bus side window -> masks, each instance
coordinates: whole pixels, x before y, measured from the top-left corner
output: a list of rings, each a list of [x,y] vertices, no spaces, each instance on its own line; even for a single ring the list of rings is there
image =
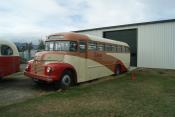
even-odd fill
[[[88,43],[88,50],[96,51],[97,47],[97,46],[96,42],[91,41],[89,42]]]
[[[129,47],[126,47],[126,52],[129,53],[130,52]]]
[[[118,54],[118,45],[115,46],[116,50],[115,50]]]
[[[98,44],[97,46],[97,50],[100,51],[104,51],[104,44]]]
[[[124,53],[124,46],[121,46],[121,53]]]
[[[115,46],[112,46],[112,52],[115,52],[116,51]]]
[[[125,46],[121,46],[121,52],[124,53],[125,51]]]
[[[116,52],[121,53],[122,52],[122,48],[120,47],[123,47],[118,45],[117,48],[118,51]]]
[[[125,53],[129,52],[127,51],[127,47],[125,45]]]
[[[110,45],[106,44],[105,46],[105,50],[109,52],[113,51],[112,50],[112,45]]]
[[[70,51],[75,51],[73,52],[77,51],[77,42],[75,41],[71,41],[70,44]]]
[[[116,48],[116,52],[119,53],[119,47],[118,49],[119,46],[117,44]]]
[[[84,41],[79,41],[79,52],[85,52],[86,50],[86,42]]]
[[[13,55],[13,51],[12,48],[8,47],[10,46],[5,45],[1,45],[1,55]]]

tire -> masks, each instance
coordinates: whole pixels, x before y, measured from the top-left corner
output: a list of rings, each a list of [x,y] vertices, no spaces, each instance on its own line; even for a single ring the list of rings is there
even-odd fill
[[[69,71],[65,71],[61,77],[60,81],[56,81],[55,84],[55,89],[60,89],[58,88],[65,89],[66,89],[72,86],[73,84],[73,80],[72,73]]]
[[[121,74],[121,69],[120,65],[116,65],[115,72],[116,77],[117,76]]]

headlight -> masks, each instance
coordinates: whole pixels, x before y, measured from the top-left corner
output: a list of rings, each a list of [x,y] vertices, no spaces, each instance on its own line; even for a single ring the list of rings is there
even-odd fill
[[[27,64],[26,69],[30,68],[29,67],[29,64]]]
[[[30,64],[27,64],[26,68],[24,69],[27,71],[31,70],[30,69]]]
[[[47,70],[46,70],[49,74],[52,70],[52,68],[51,67],[47,67]]]

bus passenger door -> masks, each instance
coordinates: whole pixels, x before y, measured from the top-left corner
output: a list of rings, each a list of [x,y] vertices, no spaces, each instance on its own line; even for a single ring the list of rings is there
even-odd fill
[[[77,72],[78,77],[77,81],[80,82],[86,81],[87,77],[87,68],[86,70],[87,66],[87,59],[86,61],[87,57],[87,42],[83,40],[80,40],[79,43],[79,56],[80,58],[78,64],[79,68],[78,73]]]

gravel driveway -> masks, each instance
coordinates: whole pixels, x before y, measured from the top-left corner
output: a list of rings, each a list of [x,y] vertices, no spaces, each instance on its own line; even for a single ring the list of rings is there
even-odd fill
[[[26,65],[24,64],[23,64],[20,66],[21,70],[22,71],[15,74],[11,75],[0,80],[0,107],[1,107],[12,104],[17,102],[21,102],[35,97],[47,94],[55,91],[52,85],[47,85],[39,86],[34,83],[31,79],[23,75],[23,71]],[[105,80],[104,78],[103,80]]]
[[[0,107],[11,104],[18,102],[20,102],[34,97],[39,96],[46,94],[47,94],[54,91],[52,86],[47,85],[43,86],[39,86],[34,83],[33,82],[30,78],[24,76],[22,71],[18,73],[14,74],[10,76],[4,78],[0,80]]]

